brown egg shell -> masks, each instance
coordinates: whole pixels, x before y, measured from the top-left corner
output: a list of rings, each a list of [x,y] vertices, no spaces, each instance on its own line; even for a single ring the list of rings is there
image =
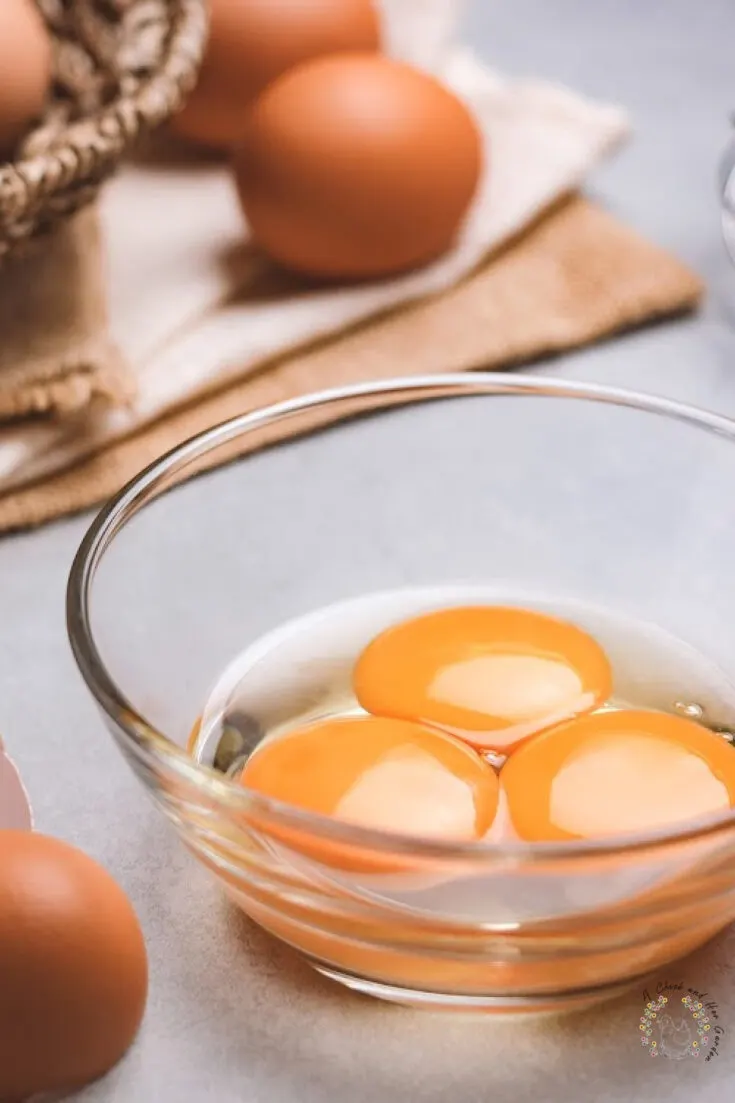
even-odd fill
[[[183,110],[172,122],[173,129],[181,136],[211,147],[227,148],[233,145],[241,135],[249,107],[266,87],[286,72],[309,59],[346,51],[380,49],[381,31],[379,15],[374,0],[211,0],[209,40],[196,86]]]
[[[13,154],[17,145],[43,110],[51,81],[52,67],[52,52],[50,38],[33,0],[0,0],[0,164]]]

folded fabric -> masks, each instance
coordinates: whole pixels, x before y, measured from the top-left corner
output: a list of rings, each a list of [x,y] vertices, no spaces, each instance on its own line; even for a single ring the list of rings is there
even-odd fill
[[[393,376],[511,366],[547,353],[586,343],[641,322],[691,308],[702,293],[698,279],[676,260],[588,201],[574,196],[558,206],[468,278],[438,297],[428,298],[254,371],[251,364],[226,387],[137,429],[126,439],[110,444],[104,424],[89,415],[69,421],[61,450],[68,459],[98,451],[87,459],[24,488],[0,496],[0,531],[29,526],[97,504],[117,490],[144,466],[191,435],[229,417],[275,402],[330,386]],[[36,444],[41,455],[47,426],[39,425],[25,431],[39,434]],[[265,443],[263,437],[248,440],[248,448]]]
[[[456,49],[441,65],[442,78],[470,102],[486,137],[489,168],[460,240],[449,254],[424,270],[380,283],[324,290],[309,287],[273,269],[247,245],[242,217],[226,166],[204,162],[144,162],[121,173],[104,192],[99,209],[107,255],[106,282],[111,339],[134,375],[135,398],[123,407],[96,403],[83,431],[77,418],[0,429],[0,489],[9,489],[50,474],[139,429],[172,410],[246,375],[274,358],[405,304],[446,290],[478,267],[489,254],[527,227],[540,213],[582,182],[593,165],[625,136],[627,126],[619,110],[589,103],[564,90],[541,84],[513,84],[489,73],[466,52]],[[100,376],[111,370],[110,358],[100,361]]]
[[[415,299],[445,290],[472,271],[491,251],[515,235],[564,194],[578,187],[597,163],[628,133],[623,115],[616,109],[592,104],[568,92],[542,84],[514,84],[490,74],[464,51],[457,51],[442,68],[443,80],[469,100],[485,136],[488,170],[457,246],[437,263],[409,275],[373,284],[317,290],[275,271],[246,244],[244,225],[228,170],[218,165],[140,165],[122,174],[104,193],[101,210],[107,248],[111,332],[137,375],[138,393],[134,406],[122,420],[111,415],[111,434],[122,423],[127,430],[277,355]]]

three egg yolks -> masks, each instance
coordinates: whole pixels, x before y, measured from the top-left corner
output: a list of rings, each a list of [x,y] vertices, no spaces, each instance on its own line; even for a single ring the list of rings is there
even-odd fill
[[[490,832],[502,801],[504,829],[491,835],[541,842],[596,838],[660,827],[735,806],[735,752],[723,739],[690,720],[652,711],[601,708],[612,695],[612,671],[605,653],[593,639],[574,625],[528,610],[488,606],[439,610],[393,626],[374,639],[360,655],[353,672],[354,691],[366,715],[322,720],[265,742],[250,758],[241,775],[241,784],[284,803],[365,827],[437,839],[478,840]],[[498,775],[481,752],[502,752],[507,758]]]

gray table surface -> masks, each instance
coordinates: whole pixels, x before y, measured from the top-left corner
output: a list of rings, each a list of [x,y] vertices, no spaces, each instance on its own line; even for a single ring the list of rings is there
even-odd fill
[[[226,910],[217,892],[166,832],[108,740],[76,673],[65,638],[63,599],[68,566],[89,519],[81,518],[0,542],[0,727],[32,793],[39,829],[72,840],[105,863],[131,893],[146,931],[152,964],[151,998],[143,1033],[129,1057],[109,1078],[82,1094],[86,1100],[188,1103],[318,1103],[439,1102],[599,1100],[606,1103],[654,1096],[680,1103],[693,1097],[715,1103],[731,1098],[735,1066],[735,994],[729,956],[734,935],[726,935],[674,971],[716,997],[726,1032],[720,1057],[708,1063],[647,1060],[636,1041],[640,993],[583,1018],[498,1025],[483,1019],[411,1013],[342,994]],[[533,368],[538,372],[655,391],[735,415],[735,273],[722,250],[715,168],[728,137],[728,112],[735,107],[735,11],[732,0],[476,0],[467,18],[474,42],[489,61],[511,73],[547,76],[629,109],[637,132],[628,147],[595,175],[588,189],[612,210],[692,265],[708,282],[708,300],[698,317],[662,325]]]

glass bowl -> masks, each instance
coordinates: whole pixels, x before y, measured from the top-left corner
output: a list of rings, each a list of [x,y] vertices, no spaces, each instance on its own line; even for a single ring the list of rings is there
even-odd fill
[[[558,844],[434,842],[352,826],[267,800],[193,760],[187,750],[190,734],[216,681],[234,657],[279,626],[335,602],[437,586],[467,586],[604,608],[668,632],[717,665],[728,685],[734,663],[735,586],[735,422],[670,401],[592,386],[513,375],[474,374],[398,380],[325,392],[243,415],[184,444],[140,474],[96,518],[75,559],[68,588],[68,632],[81,673],[123,755],[192,854],[212,871],[230,897],[262,927],[301,952],[319,971],[356,990],[412,1005],[517,1012],[579,1007],[611,995],[707,940],[735,916],[734,816],[614,840]],[[635,675],[647,687],[645,663]]]

